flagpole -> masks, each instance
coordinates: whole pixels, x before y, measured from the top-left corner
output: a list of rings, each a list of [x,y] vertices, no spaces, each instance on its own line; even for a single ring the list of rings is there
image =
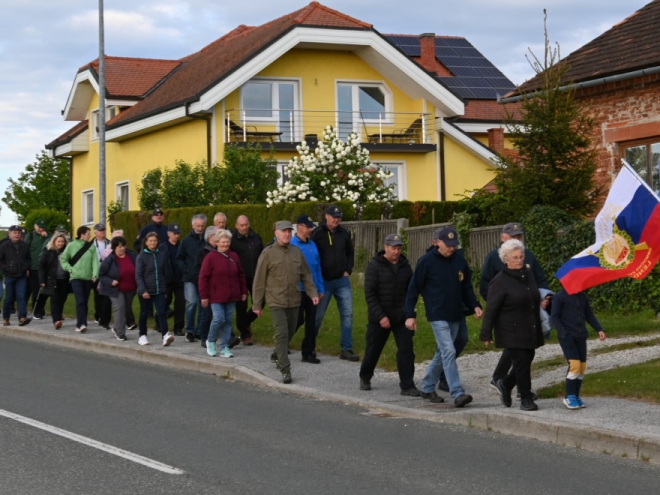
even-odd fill
[[[651,188],[647,183],[647,182],[643,180],[635,170],[626,160],[622,158],[621,161],[626,168],[631,172],[638,182],[640,182],[655,198],[660,203],[660,197]]]

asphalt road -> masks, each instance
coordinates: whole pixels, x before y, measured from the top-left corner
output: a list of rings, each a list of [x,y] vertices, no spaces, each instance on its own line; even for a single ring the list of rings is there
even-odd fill
[[[313,494],[502,493],[566,494],[657,493],[660,468],[640,462],[476,430],[414,420],[376,417],[356,408],[323,402],[226,381],[221,378],[180,371],[0,337],[0,409],[111,445],[185,471],[183,475],[167,474],[132,461],[0,416],[0,494],[207,494],[261,494],[266,493]]]

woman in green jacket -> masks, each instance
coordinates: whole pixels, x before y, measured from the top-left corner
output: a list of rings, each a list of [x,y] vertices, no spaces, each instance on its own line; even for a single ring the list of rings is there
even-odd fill
[[[91,231],[88,227],[82,226],[78,228],[76,240],[69,243],[60,257],[60,261],[62,268],[70,274],[70,280],[76,303],[76,311],[77,317],[76,332],[85,333],[87,328],[88,301],[93,284],[98,278],[99,267],[98,256],[94,249],[90,249],[92,242],[90,243]]]

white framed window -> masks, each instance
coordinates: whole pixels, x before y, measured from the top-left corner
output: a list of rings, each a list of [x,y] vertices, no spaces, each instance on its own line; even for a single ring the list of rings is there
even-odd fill
[[[349,133],[354,131],[360,134],[361,129],[367,124],[393,124],[393,99],[391,90],[383,82],[337,81],[337,126],[340,139],[346,139]]]
[[[290,180],[284,170],[284,168],[290,163],[287,161],[278,161],[275,167],[277,171],[278,175],[277,182],[277,186],[281,186],[287,182]]]
[[[296,133],[297,120],[296,116],[299,109],[299,81],[286,79],[254,79],[241,86],[241,105],[242,109],[240,119],[252,122],[262,121],[275,123],[278,132],[282,132],[280,140],[286,142],[292,142]]]
[[[99,129],[98,131],[99,122],[98,118],[99,114],[99,110],[97,109],[92,111],[90,116],[91,126],[91,132],[92,140],[98,139]],[[111,119],[117,115],[117,106],[111,106],[106,108],[106,116],[105,120],[106,122]]]
[[[120,200],[122,204],[123,210],[126,211],[130,210],[130,206],[129,202],[130,196],[130,185],[129,181],[125,181],[116,183],[116,200]]]
[[[394,162],[384,161],[382,162],[373,162],[374,165],[377,165],[386,170],[392,172],[393,176],[385,181],[385,185],[394,185],[393,192],[399,200],[403,200],[407,199],[406,167],[405,162]]]
[[[88,190],[82,191],[82,224],[85,225],[94,224],[94,189],[90,189]]]

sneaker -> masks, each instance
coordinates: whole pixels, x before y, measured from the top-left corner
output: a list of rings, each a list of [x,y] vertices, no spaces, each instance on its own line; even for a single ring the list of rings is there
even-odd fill
[[[127,329],[131,331],[136,329],[137,327],[138,326],[134,323],[132,324],[128,326],[127,325]]]
[[[304,362],[314,364],[319,364],[321,361],[316,356],[312,355],[310,356],[303,356],[302,358],[302,362]]]
[[[433,403],[443,403],[445,399],[439,396],[435,393],[437,392],[433,391],[429,393],[423,392],[418,393],[420,398],[426,399]]]
[[[584,403],[580,397],[576,397],[576,401],[577,401],[580,407],[581,408],[585,408],[587,407],[585,403]]]
[[[240,343],[241,343],[241,339],[238,337],[234,336],[234,337],[230,339],[229,346],[230,349],[235,347],[236,346]],[[244,344],[244,345],[248,345],[248,344]],[[253,345],[251,344],[249,344],[249,345]]]
[[[32,319],[36,320],[40,320],[44,317],[41,315],[33,315]]]
[[[57,331],[58,330],[62,327],[62,321],[57,321],[54,323],[54,327]]]
[[[244,346],[252,346],[253,344],[251,337],[244,337],[246,338],[242,339],[242,342]]]
[[[277,356],[276,352],[272,352],[270,358],[271,363],[276,363],[277,361]]]
[[[116,328],[111,328],[111,330],[114,335],[118,340],[119,338],[119,337],[115,329]]]
[[[94,319],[94,323],[98,324],[100,322],[96,319]]]
[[[445,380],[440,380],[438,383],[438,389],[445,392],[449,392],[449,386],[447,381]]]
[[[79,333],[85,333],[86,331],[86,326],[82,325],[84,326],[78,327],[76,327],[75,331]]]
[[[109,325],[101,325],[101,328],[105,330],[110,330],[110,329]]]
[[[489,385],[492,389],[498,393],[499,393],[499,389],[497,387],[497,380],[494,378],[492,378],[489,383]]]
[[[30,323],[31,322],[31,318],[21,317],[23,318],[19,318],[19,326],[24,326]]]
[[[3,325],[5,326],[9,326],[10,324],[10,320],[8,319],[4,319],[3,321]]]
[[[146,335],[142,335],[139,337],[138,344],[143,346],[145,345],[149,345],[149,343]]]
[[[345,350],[347,351],[342,351],[340,355],[340,359],[352,361],[350,362],[358,362],[359,360],[359,355],[354,354],[352,350]]]
[[[520,409],[524,411],[534,411],[538,410],[538,406],[533,400],[529,398],[526,398],[521,401]]]
[[[200,344],[202,348],[207,348],[207,341],[205,339],[201,339],[203,340],[200,340]]]
[[[183,331],[178,329],[173,331],[174,336],[180,336],[180,337],[185,335]]]
[[[360,390],[365,391],[367,391],[372,390],[371,386],[370,381],[364,380],[360,378]]]
[[[579,409],[580,405],[575,395],[570,395],[566,397],[563,400],[564,405],[569,409]]]
[[[117,340],[122,341],[126,341],[128,340],[126,336],[124,335],[122,335],[117,337]]]
[[[292,382],[292,377],[290,372],[286,373],[283,373],[282,376],[282,383],[287,384],[291,384]]]
[[[420,391],[414,386],[409,388],[403,389],[401,389],[400,394],[401,395],[406,396],[419,397],[420,395]]]
[[[532,389],[531,392],[531,396],[530,398],[534,401],[538,400],[538,396]],[[516,400],[519,401],[521,400],[521,394],[518,392],[516,396]]]
[[[454,402],[455,407],[460,408],[461,408],[468,404],[472,402],[473,398],[471,395],[467,394],[462,394],[455,399]]]
[[[165,347],[169,346],[174,340],[174,338],[172,335],[166,334],[167,335],[163,336],[163,341],[162,345]]]
[[[220,354],[220,356],[224,358],[232,358],[234,357],[233,354],[229,348],[230,347],[225,346],[221,349]]]
[[[206,345],[207,353],[209,356],[213,357],[217,356],[216,343],[214,342],[207,341]]]
[[[502,404],[506,407],[511,407],[512,403],[511,394],[511,390],[507,389],[503,382],[504,380],[500,379],[496,382],[496,386],[498,390]]]
[[[191,343],[195,341],[194,334],[190,332],[187,332],[185,336],[185,341]]]

